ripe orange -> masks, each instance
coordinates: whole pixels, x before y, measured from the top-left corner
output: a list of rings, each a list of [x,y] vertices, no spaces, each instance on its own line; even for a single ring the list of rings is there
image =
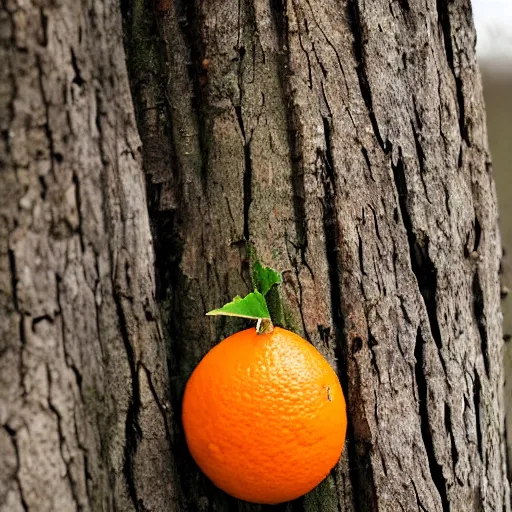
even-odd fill
[[[323,357],[311,344],[292,332],[276,327],[270,334],[258,334],[254,328],[236,333],[215,346],[202,360],[192,374],[186,386],[183,403],[183,422],[187,443],[194,460],[215,485],[234,497],[255,503],[274,504],[295,499],[311,490],[327,476],[340,457],[345,439],[347,422],[345,401],[338,377]]]

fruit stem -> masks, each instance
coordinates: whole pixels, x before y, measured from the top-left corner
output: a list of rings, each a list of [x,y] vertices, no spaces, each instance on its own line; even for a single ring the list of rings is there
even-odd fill
[[[270,319],[266,319],[260,318],[257,323],[256,329],[258,334],[268,334],[272,332],[274,328],[274,326],[271,320]]]

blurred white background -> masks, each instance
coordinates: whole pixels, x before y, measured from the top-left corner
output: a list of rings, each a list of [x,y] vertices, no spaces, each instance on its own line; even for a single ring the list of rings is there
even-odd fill
[[[512,60],[512,0],[472,0],[474,20],[476,26],[478,38],[477,43],[477,49],[481,62],[485,65],[493,68],[495,72],[510,72]]]

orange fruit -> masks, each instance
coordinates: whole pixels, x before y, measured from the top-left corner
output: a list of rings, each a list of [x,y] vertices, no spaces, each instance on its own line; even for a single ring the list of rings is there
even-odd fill
[[[310,491],[327,476],[340,457],[344,443],[347,423],[345,399],[337,376],[328,363],[314,346],[292,332],[276,327],[270,334],[258,334],[254,328],[239,332],[227,338],[213,348],[202,360],[192,374],[186,386],[183,402],[183,423],[187,444],[194,460],[215,485],[234,497],[253,503],[274,504],[292,500]]]

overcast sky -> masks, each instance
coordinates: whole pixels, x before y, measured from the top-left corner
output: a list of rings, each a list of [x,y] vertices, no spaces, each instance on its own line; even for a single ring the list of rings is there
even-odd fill
[[[473,12],[475,24],[477,32],[477,51],[480,59],[486,63],[492,60],[507,61],[508,66],[512,66],[512,0],[472,0]]]

